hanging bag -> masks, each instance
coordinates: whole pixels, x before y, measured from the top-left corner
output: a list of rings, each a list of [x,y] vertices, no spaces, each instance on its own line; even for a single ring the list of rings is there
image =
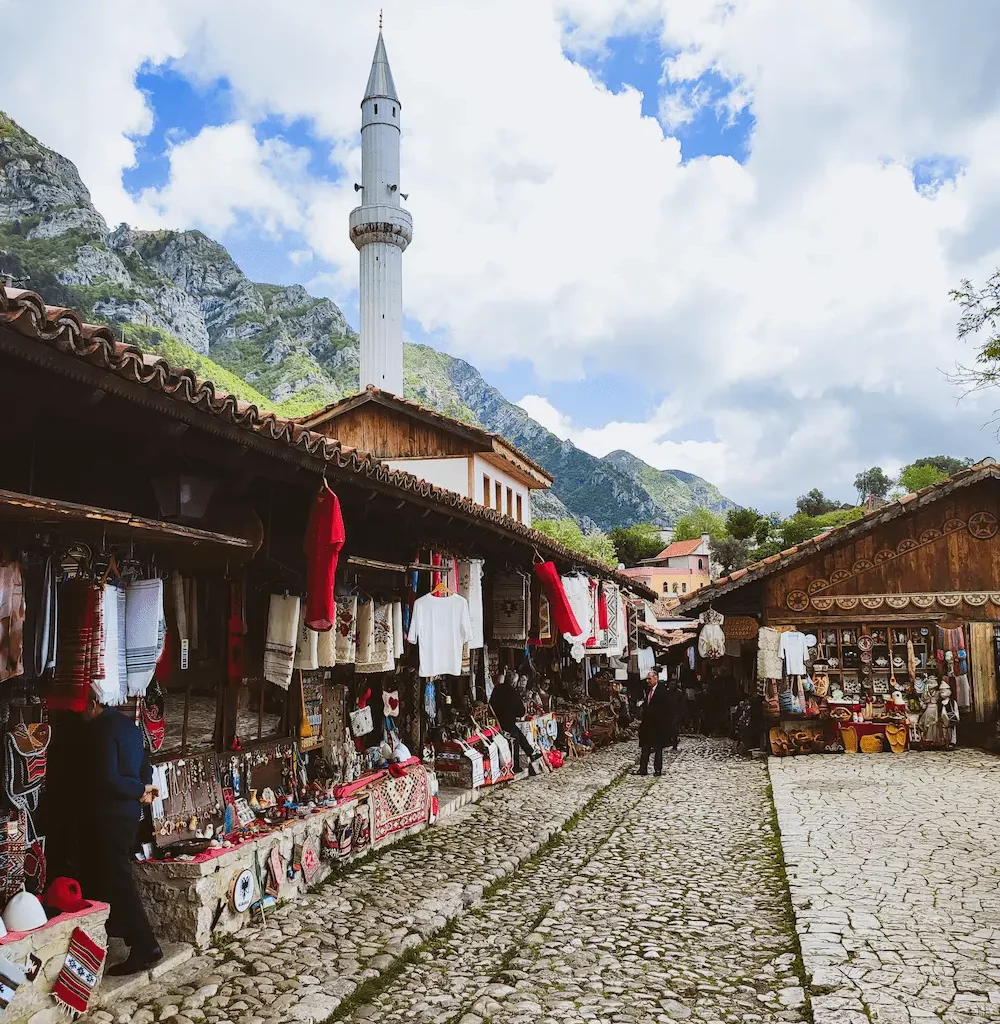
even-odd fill
[[[764,699],[764,713],[766,717],[776,718],[780,717],[781,709],[779,701],[778,687],[776,681],[772,679],[766,681]]]

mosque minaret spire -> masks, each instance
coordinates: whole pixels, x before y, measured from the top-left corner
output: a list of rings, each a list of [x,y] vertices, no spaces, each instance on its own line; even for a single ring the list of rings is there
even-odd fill
[[[401,105],[395,87],[384,44],[380,12],[379,33],[368,83],[362,103],[362,182],[354,188],[362,192],[361,205],[350,214],[350,237],[360,253],[360,387],[372,386],[403,396],[402,254],[412,239],[412,217],[399,203],[404,197],[399,190]]]

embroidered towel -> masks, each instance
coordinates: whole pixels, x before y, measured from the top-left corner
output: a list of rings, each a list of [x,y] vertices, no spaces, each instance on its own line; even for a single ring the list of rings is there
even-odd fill
[[[356,663],[360,665],[369,663],[372,659],[372,646],[374,642],[374,603],[371,599],[359,598],[357,604],[356,637]]]
[[[392,672],[395,667],[392,628],[392,604],[381,602],[374,606],[372,618],[372,637],[369,656],[366,661],[362,661],[360,641],[358,647],[358,657],[356,667],[358,673]],[[363,617],[359,608],[359,636]]]
[[[264,678],[284,689],[289,689],[292,677],[293,665],[299,626],[300,598],[296,596],[286,596],[272,593],[270,600],[264,659]]]
[[[162,653],[165,636],[165,626],[163,602],[163,581],[158,579],[140,581],[130,584],[126,591],[126,638],[127,692],[129,697],[144,696],[155,671],[157,661]]]
[[[317,634],[317,660],[319,668],[332,668],[337,664],[336,653],[336,640],[337,634],[336,625],[334,628]]]
[[[336,659],[338,664],[354,664],[356,660],[357,622],[357,612],[358,598],[353,595],[338,597],[336,601],[336,612],[337,616],[336,631]]]
[[[74,1019],[87,1011],[92,994],[100,976],[106,955],[106,949],[100,945],[81,928],[76,928],[73,932],[64,964],[52,989],[52,997],[71,1014]]]
[[[293,665],[294,668],[306,671],[313,671],[319,668],[318,657],[318,640],[319,634],[314,630],[307,628],[304,617],[299,621],[298,638]]]

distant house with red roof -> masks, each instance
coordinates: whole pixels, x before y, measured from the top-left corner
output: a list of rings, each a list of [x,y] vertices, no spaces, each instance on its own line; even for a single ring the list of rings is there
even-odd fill
[[[700,539],[676,541],[669,545],[655,557],[644,561],[635,567],[624,570],[627,575],[643,584],[658,594],[671,597],[690,594],[711,582],[710,565],[709,534],[703,534]]]

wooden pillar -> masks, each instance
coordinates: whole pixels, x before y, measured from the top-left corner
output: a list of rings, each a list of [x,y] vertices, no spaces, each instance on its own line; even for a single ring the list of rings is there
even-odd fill
[[[995,654],[994,622],[972,622],[969,627],[970,637],[970,659],[972,674],[972,694],[975,721],[981,725],[996,721],[998,708],[996,659]]]

